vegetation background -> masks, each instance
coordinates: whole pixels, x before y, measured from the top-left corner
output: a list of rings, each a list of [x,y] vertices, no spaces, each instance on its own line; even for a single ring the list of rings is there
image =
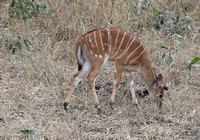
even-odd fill
[[[199,67],[200,43],[200,0],[112,0],[108,1],[98,0],[46,0],[37,1],[31,0],[0,0],[0,116],[0,139],[148,139],[200,139],[200,71]],[[131,98],[126,81],[123,78],[115,101],[114,110],[109,107],[109,100],[112,89],[114,65],[110,63],[106,65],[95,82],[102,87],[97,91],[102,111],[100,115],[95,108],[92,100],[87,80],[83,80],[73,94],[70,106],[70,110],[66,113],[63,109],[63,103],[70,86],[71,79],[77,70],[77,65],[73,55],[73,44],[76,38],[93,29],[106,27],[113,28],[118,28],[133,34],[137,36],[143,43],[154,68],[157,72],[164,74],[164,82],[169,88],[164,97],[164,103],[162,109],[158,109],[152,102],[148,96],[142,98],[138,95],[140,109],[131,104]],[[143,90],[145,86],[144,82],[137,73],[133,73],[136,90]]]

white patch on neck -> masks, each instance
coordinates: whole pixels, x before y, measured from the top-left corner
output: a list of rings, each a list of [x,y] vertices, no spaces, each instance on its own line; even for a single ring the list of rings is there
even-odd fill
[[[141,64],[140,64],[137,69],[138,74],[139,73],[141,69]]]
[[[131,72],[125,71],[123,71],[123,75],[128,76],[126,77],[131,76]]]

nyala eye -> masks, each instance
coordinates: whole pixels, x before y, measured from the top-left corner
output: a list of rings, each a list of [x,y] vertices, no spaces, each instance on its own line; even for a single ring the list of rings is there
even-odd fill
[[[158,96],[161,98],[164,96],[162,94]]]

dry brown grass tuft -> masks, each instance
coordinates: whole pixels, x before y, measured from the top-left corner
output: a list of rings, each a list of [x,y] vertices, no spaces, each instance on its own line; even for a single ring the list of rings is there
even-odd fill
[[[32,130],[36,133],[32,137],[39,139],[45,138],[50,139],[157,139],[200,139],[200,74],[199,67],[194,67],[191,71],[187,70],[184,62],[192,59],[200,54],[199,13],[199,1],[186,1],[182,3],[178,1],[165,1],[164,4],[161,0],[155,1],[151,0],[152,9],[162,10],[166,7],[170,11],[174,10],[178,13],[189,15],[197,14],[191,25],[194,30],[188,33],[182,32],[183,39],[179,48],[179,53],[175,56],[173,65],[169,66],[161,56],[165,51],[156,47],[157,44],[161,44],[171,47],[177,45],[174,41],[166,37],[164,30],[157,30],[152,26],[145,24],[151,20],[152,11],[146,12],[142,10],[138,14],[138,9],[139,1],[134,2],[121,0],[112,2],[91,0],[92,1],[57,1],[49,0],[50,3],[42,2],[49,5],[56,10],[56,18],[44,17],[30,20],[27,24],[33,43],[30,52],[24,49],[17,55],[11,55],[9,51],[6,47],[0,48],[0,139],[17,139],[24,136],[18,129],[23,125],[27,128]],[[112,63],[107,64],[97,79],[97,83],[103,84],[103,87],[97,91],[102,111],[99,116],[94,106],[87,81],[83,80],[74,93],[70,105],[70,110],[67,114],[63,109],[63,102],[70,85],[73,75],[77,69],[77,65],[73,55],[72,49],[75,38],[91,29],[109,27],[119,28],[134,34],[145,44],[148,54],[153,66],[156,70],[164,75],[166,85],[169,86],[169,91],[165,93],[163,109],[158,109],[148,97],[138,99],[141,110],[131,104],[130,94],[124,94],[128,86],[123,78],[115,102],[114,109],[111,109],[108,104],[112,87],[104,83],[112,83],[114,67]],[[7,21],[7,12],[10,1],[0,1],[0,29],[1,33],[0,37],[0,41],[13,36],[9,30],[2,27]],[[139,75],[134,74],[135,88],[142,90],[146,86]],[[25,30],[23,22],[17,22],[15,26],[18,29],[16,34],[20,34],[25,36]]]

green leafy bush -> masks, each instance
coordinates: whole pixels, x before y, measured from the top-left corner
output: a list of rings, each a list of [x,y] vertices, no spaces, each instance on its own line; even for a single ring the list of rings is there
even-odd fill
[[[31,41],[27,39],[24,39],[20,36],[16,36],[18,37],[13,37],[4,41],[3,42],[1,46],[0,47],[4,47],[2,46],[8,47],[12,54],[17,54],[23,47],[27,49],[29,52],[30,50],[30,45],[32,45]]]
[[[34,0],[12,0],[12,1],[9,8],[9,18],[10,20],[14,19],[18,19],[22,20],[21,19],[25,21],[26,20],[34,17],[38,17],[40,15],[50,15],[55,16],[54,12],[56,11],[54,10],[52,10],[48,7],[50,6],[36,4]]]
[[[200,62],[200,57],[196,57],[190,62],[188,62],[186,63],[187,69],[191,70],[192,66],[200,66],[200,63],[199,65],[197,64],[196,64],[199,60]]]
[[[26,36],[30,36],[28,37],[31,38],[28,31],[27,26],[27,20],[32,18],[36,18],[40,15],[44,15],[49,16],[47,15],[55,16],[54,12],[56,11],[54,10],[52,10],[49,6],[45,5],[41,5],[37,4],[34,0],[12,0],[9,6],[8,15],[9,13],[8,21],[8,25],[4,26],[7,28],[9,28],[9,32],[10,30],[12,34],[12,37],[9,38],[0,43],[0,48],[8,48],[11,52],[13,54],[17,54],[22,48],[26,48],[29,52],[30,48],[30,45],[32,45],[32,43],[31,39],[28,39],[22,35],[17,34],[17,28],[15,28],[15,23],[23,21],[24,23],[24,27],[27,34]]]

